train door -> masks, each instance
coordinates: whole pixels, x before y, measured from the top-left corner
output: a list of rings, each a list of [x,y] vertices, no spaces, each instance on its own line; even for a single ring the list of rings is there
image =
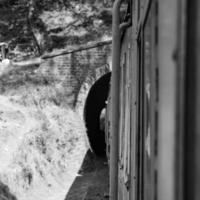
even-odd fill
[[[157,54],[157,1],[141,1],[140,9],[139,26],[138,44],[139,52],[139,100],[139,126],[138,137],[139,143],[138,150],[139,154],[138,171],[139,176],[138,179],[138,199],[142,200],[146,200],[155,199],[156,191],[156,179],[157,173],[156,164],[157,127],[157,117],[158,113],[157,109],[158,97],[158,83],[157,79],[158,77]]]

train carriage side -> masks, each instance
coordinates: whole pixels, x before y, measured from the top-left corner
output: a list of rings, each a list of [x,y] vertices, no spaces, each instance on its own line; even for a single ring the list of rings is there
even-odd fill
[[[200,198],[199,190],[200,186],[200,162],[198,154],[200,145],[199,126],[199,117],[200,109],[199,98],[200,94],[199,85],[200,71],[198,67],[199,63],[200,26],[199,19],[200,3],[196,0],[193,3],[186,0],[168,0],[164,1],[158,0],[130,0],[131,6],[132,25],[126,29],[121,39],[119,74],[119,115],[117,119],[118,127],[118,132],[114,135],[111,129],[111,152],[110,157],[112,157],[112,139],[117,135],[119,142],[117,153],[117,182],[111,181],[111,188],[110,196],[111,200],[125,200],[133,199],[142,200],[173,200],[192,199],[196,200]],[[113,118],[111,115],[111,127],[113,122]],[[113,191],[117,193],[113,197]],[[112,93],[111,91],[111,103],[112,104]],[[113,89],[111,80],[111,89]],[[117,186],[117,190],[113,189]]]

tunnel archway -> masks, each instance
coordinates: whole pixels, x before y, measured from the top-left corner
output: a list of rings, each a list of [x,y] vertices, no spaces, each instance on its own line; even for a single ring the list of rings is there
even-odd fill
[[[111,72],[104,75],[95,82],[89,91],[89,92],[86,99],[84,109],[84,119],[88,138],[90,145],[91,148],[94,153],[99,156],[105,156],[106,154],[106,149],[105,134],[104,130],[101,129],[100,124],[100,116],[102,111],[105,107],[106,105],[106,101],[108,97],[109,91],[109,85],[111,76]]]

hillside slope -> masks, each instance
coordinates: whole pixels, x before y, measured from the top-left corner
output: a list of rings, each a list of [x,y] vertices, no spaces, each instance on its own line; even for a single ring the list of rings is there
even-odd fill
[[[18,200],[63,200],[79,169],[85,154],[87,147],[85,136],[85,128],[80,115],[70,108],[66,106],[65,107],[58,103],[60,100],[56,94],[56,89],[53,85],[43,84],[37,85],[30,83],[24,83],[22,84],[15,82],[15,87],[9,87],[9,83],[8,79],[3,82],[3,86],[0,98],[0,164],[0,180],[9,187],[12,194],[16,196]],[[16,77],[12,78],[13,83]]]

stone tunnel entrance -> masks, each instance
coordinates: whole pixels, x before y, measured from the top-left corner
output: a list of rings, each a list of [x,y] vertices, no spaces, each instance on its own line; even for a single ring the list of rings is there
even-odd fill
[[[91,148],[94,153],[99,156],[105,156],[106,154],[106,150],[105,133],[102,129],[100,125],[100,116],[102,111],[105,107],[106,105],[106,101],[108,97],[109,91],[109,85],[111,76],[111,72],[108,73],[104,75],[95,82],[89,91],[88,95],[85,102],[84,111],[84,117],[85,125],[87,130],[87,134],[90,145]]]

